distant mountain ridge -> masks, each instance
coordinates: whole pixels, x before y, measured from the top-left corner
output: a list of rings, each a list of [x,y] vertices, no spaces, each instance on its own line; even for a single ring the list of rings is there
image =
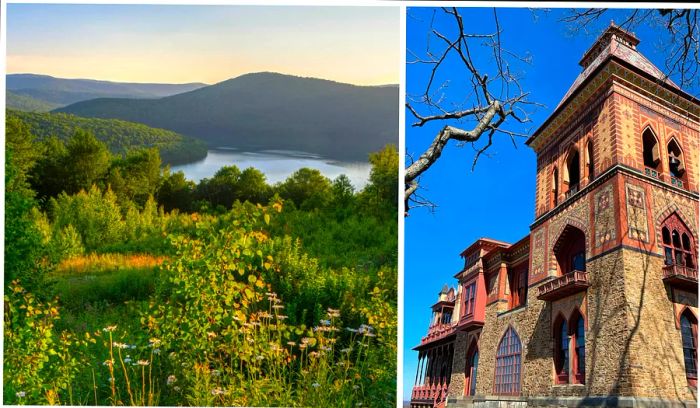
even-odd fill
[[[61,105],[44,101],[25,95],[20,95],[8,90],[6,92],[6,107],[12,109],[29,112],[48,112],[61,106]]]
[[[133,83],[108,81],[88,79],[68,79],[36,74],[7,74],[6,79],[6,89],[16,94],[25,96],[56,105],[63,106],[81,101],[98,98],[159,98],[193,90],[206,86],[208,84],[198,83],[174,84],[152,83]]]
[[[339,160],[366,160],[369,153],[380,149],[388,143],[398,144],[398,86],[358,86],[326,80],[265,72],[247,74],[206,87],[159,99],[126,99],[104,98],[80,102],[55,110],[86,117],[113,118],[142,123],[149,126],[171,130],[181,134],[203,140],[213,147],[226,146],[250,150],[274,149],[296,150],[319,154],[327,158]]]

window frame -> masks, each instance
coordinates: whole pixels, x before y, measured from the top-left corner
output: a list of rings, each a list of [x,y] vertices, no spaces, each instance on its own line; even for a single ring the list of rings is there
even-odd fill
[[[508,395],[515,396],[520,395],[522,379],[522,343],[517,333],[513,327],[509,326],[499,342],[496,357],[496,362],[494,374],[494,395]]]
[[[680,322],[681,342],[684,359],[684,369],[689,386],[697,387],[697,376],[698,362],[697,347],[698,349],[697,336],[698,332],[697,325],[697,318],[687,309],[680,315],[679,324]],[[691,371],[686,363],[687,357],[686,350],[690,349],[691,358],[694,363],[694,371]],[[684,321],[688,321],[688,328],[691,333],[687,333],[684,329]],[[687,347],[686,344],[689,340],[691,347]],[[690,334],[690,339],[685,338]]]

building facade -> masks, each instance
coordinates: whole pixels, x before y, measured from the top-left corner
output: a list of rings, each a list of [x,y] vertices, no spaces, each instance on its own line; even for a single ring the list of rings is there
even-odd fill
[[[700,106],[697,99],[679,88],[637,51],[638,38],[612,24],[585,54],[580,63],[582,71],[556,109],[527,142],[537,155],[535,218],[528,236],[513,244],[479,238],[461,253],[465,266],[455,276],[458,286],[441,290],[428,333],[415,348],[420,358],[411,400],[411,407],[438,406],[513,407],[545,406],[696,406],[697,396],[698,196],[700,156]]]

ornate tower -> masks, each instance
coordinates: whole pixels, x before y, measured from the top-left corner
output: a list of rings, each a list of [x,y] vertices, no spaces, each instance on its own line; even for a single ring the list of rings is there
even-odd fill
[[[694,400],[696,395],[697,313],[698,171],[700,148],[698,100],[670,81],[636,49],[638,38],[612,24],[579,61],[583,70],[550,117],[527,142],[537,153],[536,221],[531,226],[529,283],[538,290],[530,306],[541,309],[551,331],[553,355],[549,366],[540,369],[554,373],[529,386],[531,393],[591,396],[611,396],[668,400]]]

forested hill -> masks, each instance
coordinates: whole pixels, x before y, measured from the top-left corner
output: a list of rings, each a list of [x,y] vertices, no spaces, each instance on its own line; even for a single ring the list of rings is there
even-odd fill
[[[85,118],[63,113],[43,113],[23,112],[7,109],[7,117],[18,117],[30,127],[30,132],[40,139],[44,139],[53,136],[65,141],[73,135],[77,129],[82,129],[92,133],[96,138],[104,142],[113,153],[120,154],[134,149],[146,147],[155,147],[159,149],[161,158],[164,163],[175,164],[191,162],[206,157],[207,151],[205,143],[168,130],[153,128],[142,124],[113,119],[105,119]]]
[[[252,73],[189,92],[154,100],[118,99],[100,99],[80,102],[57,110],[87,117],[118,118],[167,129],[208,142],[210,146],[226,146],[249,150],[268,149],[280,149],[306,151],[337,160],[366,160],[370,152],[379,150],[388,143],[398,143],[398,86],[358,86],[319,79],[298,77],[274,73]]]
[[[6,93],[6,107],[9,108],[23,111],[34,112],[48,112],[61,106],[60,104],[56,104],[36,99],[29,96],[17,94],[8,90]]]
[[[9,74],[6,78],[6,89],[18,95],[28,96],[38,100],[63,106],[80,101],[98,98],[109,97],[138,98],[159,98],[193,90],[207,85],[200,83],[172,84],[148,83],[129,83],[84,79],[71,79],[57,78],[46,75],[28,74]]]

